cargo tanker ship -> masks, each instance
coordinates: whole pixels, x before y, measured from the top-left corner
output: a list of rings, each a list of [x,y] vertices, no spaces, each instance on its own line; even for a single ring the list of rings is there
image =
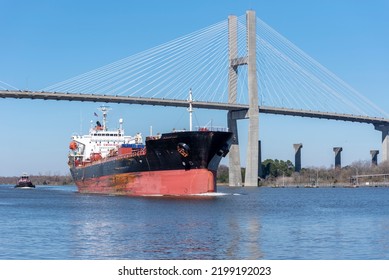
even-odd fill
[[[88,135],[78,136],[73,136],[69,146],[70,150],[68,163],[72,177],[80,193],[94,193],[135,196],[170,195],[193,195],[216,192],[216,177],[217,169],[221,159],[228,153],[232,137],[232,132],[202,128],[196,131],[175,131],[159,135],[146,137],[145,143],[143,143],[142,135],[138,133],[134,136],[124,136],[123,119],[119,120],[119,128],[115,130],[108,130],[106,118],[110,108],[103,106],[99,109],[103,115],[103,124],[97,121],[95,126],[91,128]]]

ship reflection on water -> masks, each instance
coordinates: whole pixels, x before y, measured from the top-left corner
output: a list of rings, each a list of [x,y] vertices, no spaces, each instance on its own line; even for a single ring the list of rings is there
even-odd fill
[[[227,259],[262,259],[263,257],[260,246],[260,222],[257,217],[251,217],[248,219],[237,219],[237,217],[233,217],[229,222],[230,232],[231,236],[229,240],[230,241],[226,246],[226,251]]]
[[[222,188],[218,188],[219,193],[212,196],[202,197],[129,197],[81,194],[73,187],[38,186],[32,193],[16,190],[11,186],[0,186],[0,215],[4,217],[0,231],[0,259],[135,259],[351,259],[389,259],[389,233],[389,188]]]
[[[89,195],[79,195],[78,199],[82,200],[83,207],[72,214],[72,223],[71,232],[73,239],[71,250],[72,257],[86,259],[212,259],[257,259],[262,258],[259,243],[260,223],[257,216],[242,217],[241,213],[232,211],[226,204],[225,200],[232,196],[230,193],[219,193],[215,195],[188,197],[158,197],[136,198],[116,197]]]

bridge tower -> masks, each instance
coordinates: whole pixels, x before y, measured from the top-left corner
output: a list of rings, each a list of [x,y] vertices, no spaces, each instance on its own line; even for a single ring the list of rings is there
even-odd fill
[[[248,83],[249,109],[241,111],[229,111],[227,116],[228,120],[228,124],[230,131],[234,133],[235,137],[231,146],[229,157],[229,186],[242,186],[240,157],[238,137],[237,120],[247,118],[249,119],[248,141],[246,163],[245,186],[258,186],[259,146],[258,148],[259,132],[258,87],[256,65],[256,20],[255,11],[250,10],[246,12],[247,38],[247,55],[244,57],[238,57],[237,26],[237,16],[229,16],[229,59],[230,63],[229,70],[229,103],[236,103],[237,92],[238,70],[239,66],[247,65],[248,69]]]

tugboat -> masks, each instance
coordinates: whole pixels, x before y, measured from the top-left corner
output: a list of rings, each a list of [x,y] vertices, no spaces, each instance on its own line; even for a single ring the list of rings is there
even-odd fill
[[[68,163],[72,177],[80,193],[94,193],[114,195],[141,196],[178,196],[195,195],[216,192],[216,172],[221,159],[228,154],[233,134],[226,129],[201,128],[194,132],[190,121],[190,131],[176,131],[147,137],[144,144],[140,132],[134,136],[125,136],[123,126],[123,120],[119,119],[119,128],[110,130],[107,127],[107,112],[111,109],[103,105],[100,109],[103,115],[102,125],[98,120],[96,126],[91,128],[88,135],[78,136],[73,136],[69,146],[70,151]],[[192,113],[192,99],[190,93],[189,102],[189,112]]]
[[[26,189],[35,188],[35,184],[34,186],[29,178],[29,176],[25,173],[23,173],[21,177],[19,179],[16,185],[15,184],[15,188],[22,188]]]

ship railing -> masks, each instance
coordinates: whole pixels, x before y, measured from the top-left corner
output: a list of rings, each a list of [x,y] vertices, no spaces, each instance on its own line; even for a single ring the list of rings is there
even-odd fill
[[[227,127],[217,126],[198,126],[195,128],[199,131],[206,131],[223,132],[227,132],[229,131]]]
[[[174,129],[176,128],[172,129],[172,131],[173,133],[178,132],[185,132],[189,130],[183,129]]]
[[[230,130],[226,127],[218,126],[196,126],[196,131],[205,131],[222,132],[227,132]],[[180,130],[176,129],[173,129],[172,132],[186,132],[189,130],[184,129]]]

